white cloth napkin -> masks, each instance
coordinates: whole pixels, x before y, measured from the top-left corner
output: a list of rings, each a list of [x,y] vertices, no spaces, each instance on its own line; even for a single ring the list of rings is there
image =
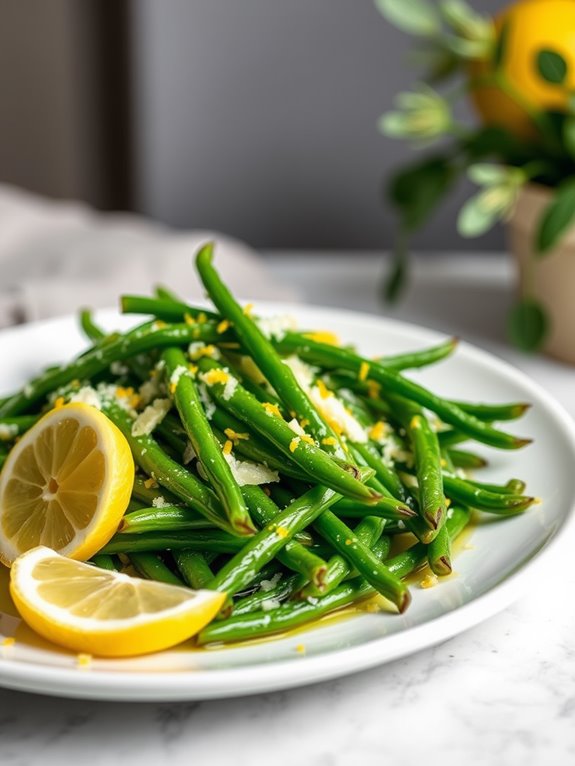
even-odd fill
[[[123,292],[149,294],[154,285],[161,283],[189,300],[203,298],[203,290],[194,270],[193,259],[199,245],[210,240],[216,241],[216,263],[235,295],[271,300],[294,300],[293,291],[277,285],[268,274],[263,260],[251,249],[241,242],[214,232],[198,231],[179,233],[134,215],[98,213],[81,204],[48,200],[0,183],[0,326],[73,312],[85,306],[94,308],[117,305],[118,296]]]

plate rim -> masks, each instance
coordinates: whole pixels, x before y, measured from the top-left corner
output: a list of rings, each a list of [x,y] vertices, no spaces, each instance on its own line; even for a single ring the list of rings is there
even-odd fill
[[[385,664],[436,645],[498,614],[521,596],[575,527],[575,495],[559,524],[539,550],[515,570],[485,592],[466,603],[421,624],[351,647],[327,651],[313,656],[299,655],[291,659],[252,664],[233,669],[162,671],[122,671],[104,670],[81,672],[77,669],[31,662],[25,663],[0,656],[0,685],[11,689],[71,698],[124,701],[175,701],[229,698],[298,687],[318,683]],[[466,341],[460,341],[460,348],[466,356],[513,380],[535,396],[569,444],[575,457],[575,422],[563,406],[538,383],[507,361]],[[335,314],[340,318],[353,318],[399,332],[416,334],[425,342],[450,336],[420,325],[370,313],[317,305],[283,302],[252,301],[265,312]],[[52,324],[76,324],[76,317],[72,314],[3,329],[0,338],[9,334],[32,333]],[[115,309],[99,309],[94,316],[107,320],[123,316]]]

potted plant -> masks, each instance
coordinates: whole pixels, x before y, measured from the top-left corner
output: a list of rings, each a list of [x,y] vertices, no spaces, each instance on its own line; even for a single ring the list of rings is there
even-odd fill
[[[425,64],[426,74],[412,92],[397,95],[396,109],[381,116],[380,129],[389,136],[408,139],[426,150],[414,163],[394,174],[387,185],[388,198],[396,210],[398,223],[393,267],[386,285],[387,298],[397,297],[405,281],[409,235],[424,223],[459,178],[466,173],[480,188],[460,210],[456,226],[463,236],[479,236],[499,220],[507,221],[510,246],[519,263],[520,297],[509,316],[509,333],[515,344],[526,350],[540,349],[575,364],[575,3],[571,0],[518,0],[493,19],[478,13],[463,0],[375,0],[379,9],[390,22],[416,38],[418,59]],[[461,124],[454,116],[453,104],[462,97],[471,99],[479,118],[477,127]]]

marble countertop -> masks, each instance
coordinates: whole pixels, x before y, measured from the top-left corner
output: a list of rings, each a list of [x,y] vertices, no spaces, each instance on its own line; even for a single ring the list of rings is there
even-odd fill
[[[419,763],[517,766],[575,764],[575,612],[572,595],[575,588],[575,570],[567,559],[558,562],[554,580],[543,581],[526,597],[496,617],[446,643],[404,659],[342,679],[295,690],[223,701],[147,704],[74,701],[0,690],[0,762],[5,766],[27,766],[76,763],[151,766],[202,763],[243,766],[308,764],[327,766],[386,763],[403,766]],[[512,362],[544,386],[575,416],[574,369],[540,357],[528,357],[508,347],[504,335],[504,316],[512,300],[512,273],[506,260],[492,256],[423,258],[416,263],[411,288],[402,305],[392,310],[381,305],[378,295],[383,269],[381,260],[370,255],[283,254],[270,258],[271,272],[284,283],[294,285],[303,301],[390,315],[459,335]]]

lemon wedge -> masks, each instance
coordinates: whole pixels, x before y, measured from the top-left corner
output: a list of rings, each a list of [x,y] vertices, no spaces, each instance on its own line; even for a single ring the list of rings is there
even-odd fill
[[[88,559],[107,543],[116,530],[129,502],[134,476],[134,464],[128,443],[117,427],[99,409],[83,403],[72,403],[50,411],[25,434],[10,452],[0,476],[0,561],[9,567],[18,555],[39,545],[46,545],[67,556],[77,559]]]
[[[132,656],[166,649],[192,637],[214,618],[225,601],[226,594],[215,591],[199,590],[131,577],[126,574],[100,569],[92,565],[66,558],[41,545],[23,554],[14,561],[10,575],[10,593],[21,616],[31,628],[45,638],[70,649],[95,655],[114,657]]]

